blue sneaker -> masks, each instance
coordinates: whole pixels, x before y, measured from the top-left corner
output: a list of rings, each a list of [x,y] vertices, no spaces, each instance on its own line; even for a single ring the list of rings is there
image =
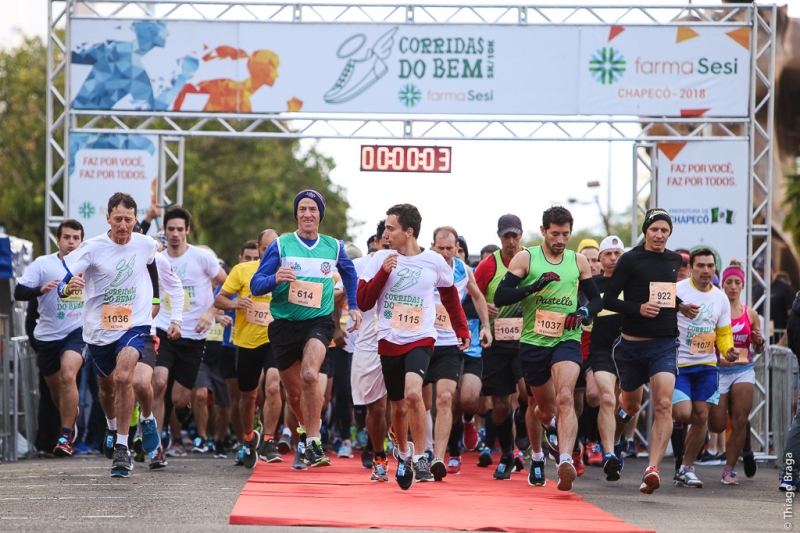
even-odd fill
[[[618,459],[620,463],[619,471],[621,472],[624,467],[625,454],[623,452],[623,446],[622,442],[618,442],[620,443],[615,443],[614,448],[614,454]]]
[[[493,462],[492,458],[491,449],[488,447],[484,447],[480,452],[478,460],[478,467],[486,467],[490,466]]]
[[[158,447],[161,443],[159,432],[158,432],[156,420],[154,419],[145,419],[140,421],[140,425],[142,433],[142,443],[144,450],[148,454],[158,449]]]
[[[92,449],[84,443],[80,442],[82,443],[78,443],[74,446],[75,454],[80,455],[89,455],[93,453]]]

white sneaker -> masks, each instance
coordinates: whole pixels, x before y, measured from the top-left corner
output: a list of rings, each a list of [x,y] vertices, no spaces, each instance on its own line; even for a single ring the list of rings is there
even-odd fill
[[[703,488],[703,482],[696,476],[694,466],[682,466],[675,476],[674,481],[676,485],[681,485],[692,488]]]

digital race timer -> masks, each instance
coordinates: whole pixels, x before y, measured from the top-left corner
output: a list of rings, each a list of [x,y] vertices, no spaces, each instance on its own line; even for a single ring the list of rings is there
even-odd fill
[[[361,171],[407,172],[428,172],[451,173],[451,147],[411,146],[375,146],[361,145]]]

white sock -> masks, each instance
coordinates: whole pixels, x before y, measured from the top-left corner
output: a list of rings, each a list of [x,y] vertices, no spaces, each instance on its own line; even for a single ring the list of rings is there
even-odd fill
[[[405,461],[409,458],[411,451],[409,446],[409,449],[405,451],[406,452],[401,451],[398,453],[400,462],[401,461]]]
[[[306,440],[306,445],[309,446],[316,440],[320,440],[320,437],[308,437]]]
[[[542,452],[532,452],[532,461],[538,461],[536,462],[543,461],[544,459],[544,453]]]
[[[417,462],[425,455],[413,455],[412,458],[412,462],[416,463]]]
[[[109,430],[114,431],[118,430],[117,429],[117,422],[116,418],[110,419],[106,418],[107,422],[107,426]]]
[[[556,419],[554,416],[553,418],[549,424],[547,426],[548,428],[552,428],[556,427]]]
[[[572,462],[572,459],[571,454],[565,453],[561,453],[560,456],[559,464],[565,462]]]
[[[147,420],[154,420],[154,415],[152,411],[150,415],[146,417],[142,417],[140,413],[140,421]]]
[[[120,445],[126,448],[127,449],[128,436],[127,434],[123,435],[119,434],[117,436],[117,440],[115,444],[116,445]]]

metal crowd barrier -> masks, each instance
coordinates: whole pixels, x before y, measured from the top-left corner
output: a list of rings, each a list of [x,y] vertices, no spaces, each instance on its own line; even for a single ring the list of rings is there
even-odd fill
[[[798,370],[797,356],[789,349],[784,347],[769,347],[770,383],[770,412],[771,432],[774,454],[778,458],[783,458],[786,437],[791,426],[794,415],[794,409],[797,404],[797,396],[796,377]]]
[[[22,457],[34,457],[36,452],[33,443],[37,429],[38,393],[38,373],[35,361],[35,355],[30,348],[27,336],[15,337],[0,336],[0,362],[2,366],[2,376],[0,382],[0,458],[4,461],[15,461]],[[8,330],[8,317],[0,316],[4,332]],[[20,437],[24,438],[27,445],[23,447]]]

